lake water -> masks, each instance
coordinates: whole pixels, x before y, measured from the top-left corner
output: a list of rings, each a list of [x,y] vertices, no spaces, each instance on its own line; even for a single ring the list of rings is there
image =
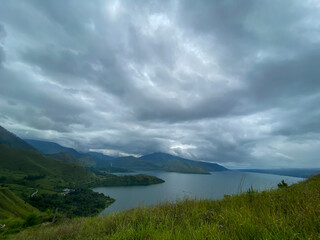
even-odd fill
[[[139,206],[147,206],[156,204],[167,201],[173,201],[187,197],[193,199],[221,199],[226,193],[227,195],[236,194],[247,191],[251,186],[256,190],[261,191],[267,189],[277,188],[277,184],[283,179],[289,184],[293,184],[304,179],[291,177],[267,174],[238,172],[234,171],[228,171],[224,172],[215,172],[210,175],[194,174],[187,174],[168,172],[143,172],[149,175],[157,176],[165,181],[165,183],[146,186],[109,187],[104,187],[94,188],[93,190],[97,192],[102,193],[117,200],[100,214],[105,215],[115,212],[133,208]]]

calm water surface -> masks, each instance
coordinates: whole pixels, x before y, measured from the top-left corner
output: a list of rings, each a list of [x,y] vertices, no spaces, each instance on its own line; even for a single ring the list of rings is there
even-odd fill
[[[236,194],[248,190],[251,186],[255,189],[260,191],[266,189],[277,188],[277,184],[283,179],[289,184],[293,184],[304,179],[291,177],[267,174],[255,173],[248,173],[232,171],[228,171],[224,172],[215,172],[210,175],[173,173],[169,172],[143,172],[149,175],[156,176],[166,181],[165,183],[146,186],[109,187],[101,187],[93,189],[94,191],[102,193],[117,200],[100,214],[103,215],[115,212],[133,208],[139,206],[145,206],[154,205],[166,201],[173,201],[187,197],[193,199],[221,199],[226,194]]]

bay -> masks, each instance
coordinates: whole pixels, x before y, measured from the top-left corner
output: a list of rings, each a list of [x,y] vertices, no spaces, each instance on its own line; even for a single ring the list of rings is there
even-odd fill
[[[298,178],[292,177],[258,173],[251,173],[232,171],[218,172],[214,172],[210,175],[194,174],[188,174],[169,172],[152,172],[148,171],[143,173],[161,178],[161,179],[165,180],[165,183],[153,185],[145,186],[108,187],[100,187],[92,189],[97,192],[102,193],[116,199],[114,203],[100,213],[102,215],[106,215],[111,213],[125,210],[141,206],[141,207],[153,205],[168,201],[172,202],[177,200],[186,198],[193,199],[220,199],[227,195],[238,194],[242,192],[246,192],[251,187],[256,190],[261,191],[267,189],[277,188],[277,184],[282,180],[284,180],[290,185],[303,180],[303,178]]]

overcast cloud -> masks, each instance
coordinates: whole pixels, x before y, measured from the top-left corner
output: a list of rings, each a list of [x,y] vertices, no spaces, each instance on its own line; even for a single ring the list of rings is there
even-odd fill
[[[179,0],[169,1],[101,1],[9,0],[0,0],[0,124],[22,137],[54,141],[83,151],[97,149],[113,155],[133,154],[140,155],[160,151],[198,160],[212,161],[225,165],[237,165],[265,167],[320,167],[320,3],[315,0],[294,0],[256,1],[252,0],[204,1]]]

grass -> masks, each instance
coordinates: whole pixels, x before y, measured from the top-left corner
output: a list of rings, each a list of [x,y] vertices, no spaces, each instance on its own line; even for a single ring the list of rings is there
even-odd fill
[[[256,192],[251,189],[247,192],[239,195],[227,196],[222,200],[182,200],[175,203],[167,203],[147,208],[138,208],[104,217],[81,218],[63,221],[57,224],[38,225],[27,229],[16,235],[12,235],[10,239],[30,239],[34,240],[41,239],[320,239],[320,177],[319,175],[297,184],[276,190]]]
[[[8,218],[11,217],[15,218],[20,217],[22,218],[33,212],[35,212],[39,213],[39,211],[28,204],[18,197],[12,192],[7,188],[0,187],[0,219]]]

